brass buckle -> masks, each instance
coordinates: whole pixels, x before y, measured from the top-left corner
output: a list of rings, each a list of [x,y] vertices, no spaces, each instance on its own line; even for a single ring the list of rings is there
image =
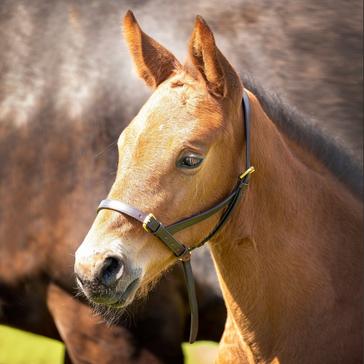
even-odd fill
[[[156,220],[155,216],[151,213],[149,213],[146,217],[143,222],[143,226],[144,230],[150,233],[151,232],[152,232],[148,227],[148,225],[152,219]]]
[[[254,166],[252,166],[249,168],[239,176],[239,179],[242,180],[248,175],[249,175],[255,172],[255,170]]]

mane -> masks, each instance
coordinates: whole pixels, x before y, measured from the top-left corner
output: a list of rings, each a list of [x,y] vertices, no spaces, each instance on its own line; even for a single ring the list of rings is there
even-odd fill
[[[363,197],[363,169],[359,162],[349,150],[342,144],[340,140],[328,134],[319,122],[309,118],[282,100],[279,94],[272,90],[266,91],[250,76],[246,76],[242,78],[244,86],[252,92],[258,99],[267,115],[283,133],[313,154],[319,160],[355,195],[359,197]]]

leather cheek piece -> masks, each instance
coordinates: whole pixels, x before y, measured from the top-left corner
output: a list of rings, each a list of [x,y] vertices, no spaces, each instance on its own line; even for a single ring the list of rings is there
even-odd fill
[[[97,211],[98,212],[103,209],[107,209],[129,216],[142,223],[145,230],[158,238],[165,246],[169,248],[182,263],[184,275],[186,282],[191,314],[191,321],[189,342],[192,343],[196,340],[198,329],[198,307],[195,288],[195,284],[190,259],[192,250],[201,246],[215,235],[222,227],[226,222],[240,199],[242,194],[247,188],[250,178],[251,173],[255,171],[254,167],[250,166],[250,105],[247,93],[244,90],[243,101],[243,106],[245,138],[246,146],[245,152],[246,162],[246,169],[239,177],[236,187],[230,195],[220,202],[209,209],[202,212],[181,220],[169,226],[165,226],[155,218],[153,214],[147,214],[130,205],[118,200],[113,200],[109,199],[101,201]],[[173,234],[198,223],[217,213],[223,209],[225,209],[220,217],[219,221],[209,234],[199,243],[192,248],[188,248],[183,244],[174,238]]]

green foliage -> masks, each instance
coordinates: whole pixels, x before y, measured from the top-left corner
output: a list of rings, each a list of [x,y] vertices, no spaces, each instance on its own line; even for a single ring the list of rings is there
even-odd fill
[[[218,344],[216,342],[206,341],[199,341],[193,344],[184,343],[182,346],[185,358],[185,364],[214,364],[217,353]]]
[[[63,344],[55,340],[50,339],[19,330],[0,325],[0,364],[59,364],[63,363],[64,352],[64,348]]]
[[[63,363],[64,351],[64,345],[60,342],[37,335],[0,325],[0,364],[59,364]],[[212,342],[200,341],[191,345],[186,343],[182,345],[185,358],[185,364],[212,364],[216,355],[217,349],[217,344]]]

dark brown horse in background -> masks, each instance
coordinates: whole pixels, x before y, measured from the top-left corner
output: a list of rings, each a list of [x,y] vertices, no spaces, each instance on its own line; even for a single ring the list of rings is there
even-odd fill
[[[115,140],[146,98],[146,92],[141,92],[140,83],[130,71],[129,59],[123,47],[120,52],[119,18],[126,8],[136,5],[125,1],[90,1],[85,5],[70,1],[47,2],[39,0],[29,2],[4,0],[0,7],[0,46],[1,50],[0,95],[0,193],[2,204],[0,211],[0,319],[2,323],[63,340],[73,361],[105,362],[118,360],[123,362],[182,361],[179,344],[184,338],[185,321],[188,317],[185,293],[178,272],[161,282],[161,288],[150,297],[147,304],[136,308],[131,321],[137,321],[137,325],[121,322],[110,329],[90,314],[89,308],[73,298],[73,253],[94,218],[95,207],[111,186],[116,164]],[[182,56],[194,13],[203,13],[217,31],[217,37],[223,51],[242,73],[254,69],[256,77],[267,85],[286,92],[291,103],[312,115],[355,150],[360,150],[361,112],[362,87],[359,81],[361,69],[360,1],[307,2],[300,4],[280,0],[267,7],[264,2],[246,1],[230,6],[217,2],[187,2],[178,5],[162,1],[139,4],[136,10],[151,33]],[[195,257],[195,270],[200,282],[202,315],[207,307],[216,307],[215,317],[202,319],[201,337],[218,339],[224,310],[219,303],[213,278],[205,278],[207,256]],[[162,20],[166,18],[176,21],[176,27]]]

